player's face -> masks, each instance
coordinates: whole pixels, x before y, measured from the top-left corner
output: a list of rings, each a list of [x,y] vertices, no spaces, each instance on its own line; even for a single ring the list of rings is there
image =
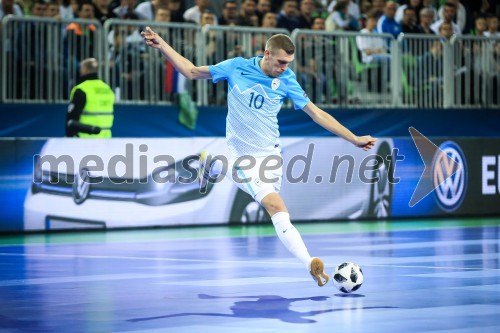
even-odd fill
[[[273,77],[277,77],[283,73],[294,59],[294,55],[289,55],[282,49],[272,52],[268,50],[265,51],[265,56],[268,57],[269,68],[269,72],[267,74]]]

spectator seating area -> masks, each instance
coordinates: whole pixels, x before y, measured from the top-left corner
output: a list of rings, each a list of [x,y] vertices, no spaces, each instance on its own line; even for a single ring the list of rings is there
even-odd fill
[[[262,53],[267,39],[275,33],[289,33],[297,48],[292,68],[309,96],[318,104],[328,107],[416,107],[421,108],[460,107],[499,108],[498,82],[500,70],[500,39],[498,32],[498,21],[489,7],[466,13],[466,23],[460,22],[462,4],[456,0],[444,4],[442,10],[431,1],[411,0],[405,3],[378,1],[341,1],[326,4],[322,1],[235,1],[213,2],[210,10],[210,1],[196,1],[193,7],[184,8],[190,1],[158,0],[137,4],[134,0],[81,2],[49,3],[37,0],[33,4],[22,6],[10,0],[0,0],[1,33],[0,58],[2,72],[0,101],[6,103],[27,103],[34,102],[67,103],[70,89],[79,80],[78,63],[86,57],[96,57],[103,65],[101,75],[112,87],[122,104],[172,104],[177,102],[179,93],[188,92],[199,105],[224,105],[227,87],[223,84],[187,81],[154,50],[147,48],[139,33],[146,26],[150,26],[177,50],[197,65],[212,64],[236,56],[251,57]],[[475,25],[471,27],[469,15],[476,15]],[[440,22],[436,32],[430,27]],[[32,15],[22,10],[27,7]]]

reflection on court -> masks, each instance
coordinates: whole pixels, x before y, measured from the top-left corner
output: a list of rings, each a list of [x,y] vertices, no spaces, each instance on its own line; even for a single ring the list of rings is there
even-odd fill
[[[327,273],[331,274],[336,263],[353,260],[362,266],[366,282],[356,294],[342,294],[329,283],[323,288],[317,287],[300,263],[289,255],[269,226],[194,228],[61,234],[0,237],[0,332],[226,332],[277,332],[282,330],[325,332],[462,332],[469,331],[500,332],[500,222],[494,219],[469,220],[410,222],[297,224],[312,255],[322,257],[327,265]]]

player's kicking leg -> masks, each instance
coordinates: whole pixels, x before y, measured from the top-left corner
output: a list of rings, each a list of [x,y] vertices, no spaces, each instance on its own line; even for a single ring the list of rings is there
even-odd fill
[[[269,212],[278,237],[288,250],[304,264],[313,278],[321,288],[327,283],[329,279],[328,275],[324,273],[324,264],[320,258],[310,256],[299,232],[291,223],[289,213],[288,213],[281,197],[278,193],[272,192],[262,198],[261,203],[264,207]],[[256,200],[260,199],[257,193]]]
[[[281,186],[282,168],[277,168],[267,169],[264,174],[266,179],[275,181],[268,183],[262,181],[234,182],[240,189],[254,196],[254,199],[262,205],[270,215],[278,237],[287,249],[297,258],[302,262],[319,286],[323,286],[328,282],[329,278],[324,272],[324,263],[317,257],[312,258],[309,254],[300,234],[290,222],[290,216],[284,203],[278,192]],[[256,180],[260,178],[260,165],[265,159],[257,160],[256,166],[249,170],[245,170],[239,169],[237,174],[240,179]],[[267,164],[268,167],[276,165]]]

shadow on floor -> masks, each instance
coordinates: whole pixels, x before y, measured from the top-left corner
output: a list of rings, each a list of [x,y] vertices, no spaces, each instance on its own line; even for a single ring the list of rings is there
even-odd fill
[[[214,296],[203,294],[197,295],[201,299],[257,299],[253,300],[237,301],[229,308],[233,314],[221,313],[212,313],[200,312],[171,314],[162,316],[129,319],[128,322],[137,322],[177,317],[192,316],[208,316],[234,318],[255,318],[276,319],[283,322],[307,324],[316,322],[316,320],[305,317],[313,317],[319,314],[340,311],[347,311],[359,309],[358,307],[337,309],[330,309],[301,312],[291,310],[290,307],[293,302],[306,301],[316,301],[320,302],[325,301],[331,297],[321,296],[302,298],[286,298],[275,295],[253,296],[225,297]],[[366,309],[395,308],[393,307],[362,307]]]

